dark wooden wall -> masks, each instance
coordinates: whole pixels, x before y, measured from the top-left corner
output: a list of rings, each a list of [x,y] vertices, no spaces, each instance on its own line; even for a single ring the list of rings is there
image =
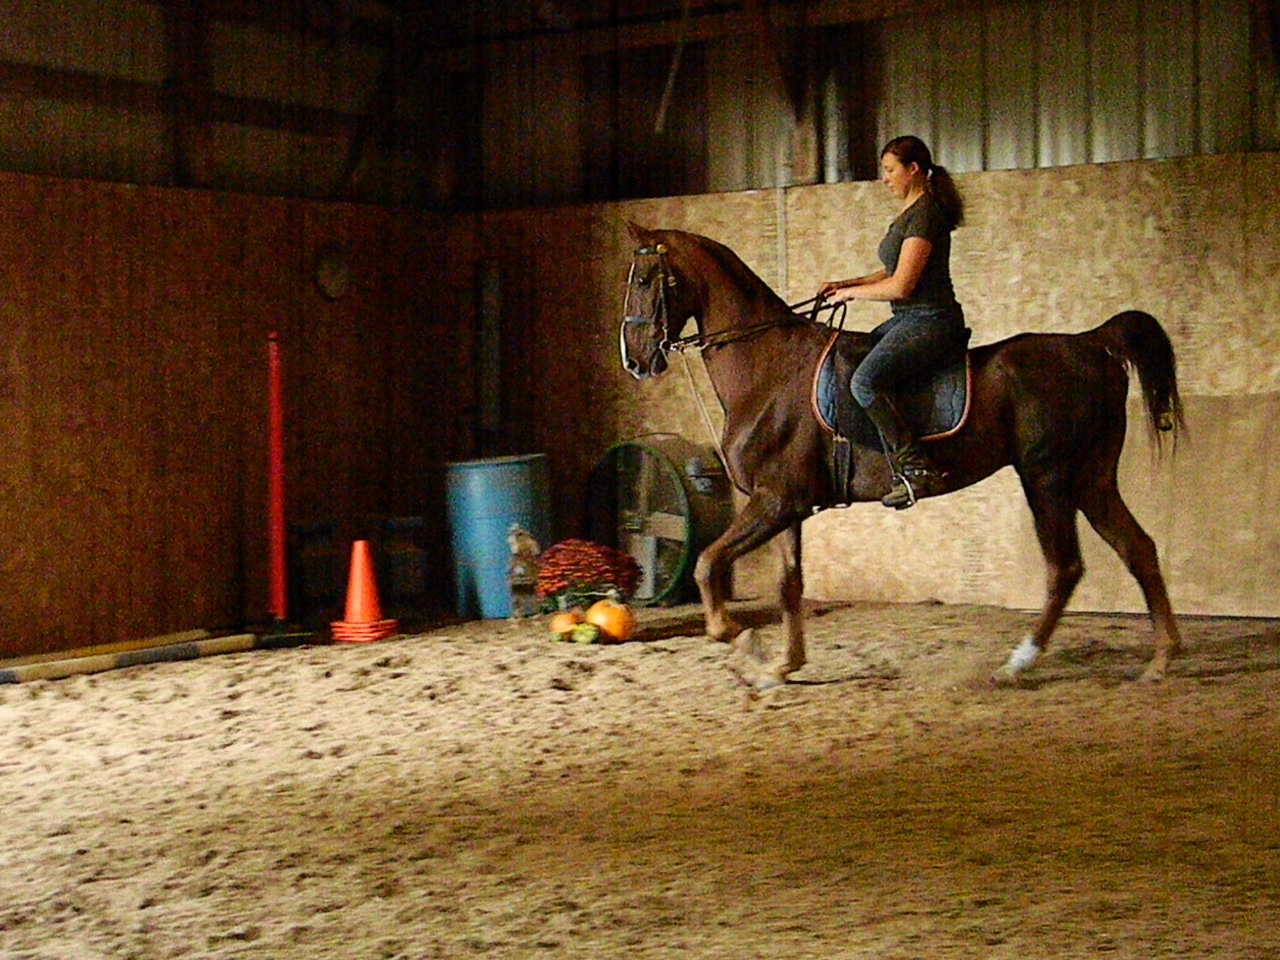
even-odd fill
[[[429,591],[448,596],[443,464],[473,454],[472,356],[474,232],[468,222],[374,208],[7,175],[0,179],[0,495],[0,657],[114,642],[191,628],[234,628],[266,619],[266,349],[269,330],[282,336],[286,413],[287,517],[292,525],[333,519],[343,542],[368,534],[367,517],[423,515]],[[316,253],[332,243],[347,251],[354,283],[348,295],[331,302],[313,284]]]

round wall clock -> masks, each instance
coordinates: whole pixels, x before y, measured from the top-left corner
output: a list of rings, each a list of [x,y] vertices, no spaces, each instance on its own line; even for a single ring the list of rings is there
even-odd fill
[[[318,290],[326,299],[336,300],[344,296],[350,291],[352,284],[351,270],[346,252],[340,245],[330,244],[321,249],[317,256],[314,278]]]

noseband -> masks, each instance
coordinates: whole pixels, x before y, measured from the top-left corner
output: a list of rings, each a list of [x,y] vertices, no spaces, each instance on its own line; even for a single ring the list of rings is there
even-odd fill
[[[667,246],[660,243],[655,245],[642,247],[635,251],[627,282],[627,290],[624,302],[623,318],[619,336],[620,355],[624,369],[636,376],[640,366],[631,356],[626,337],[627,326],[653,323],[658,337],[657,350],[665,362],[668,353],[674,346],[670,339],[667,291],[676,286],[676,279],[666,260]],[[656,314],[652,319],[642,316],[626,314],[627,302],[635,282],[636,264],[640,257],[657,257],[656,281],[658,285]]]

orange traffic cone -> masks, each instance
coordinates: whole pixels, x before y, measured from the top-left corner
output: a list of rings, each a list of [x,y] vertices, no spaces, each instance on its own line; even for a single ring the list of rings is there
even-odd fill
[[[371,642],[394,635],[399,627],[395,619],[383,619],[372,563],[368,540],[357,540],[353,544],[344,621],[331,623],[333,640],[341,642]]]

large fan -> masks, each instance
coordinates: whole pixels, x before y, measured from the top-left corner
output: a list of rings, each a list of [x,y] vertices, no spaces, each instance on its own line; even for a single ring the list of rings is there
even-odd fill
[[[588,486],[589,538],[630,554],[641,567],[642,578],[631,601],[641,605],[684,602],[693,595],[693,569],[700,552],[725,530],[732,516],[732,496],[727,476],[715,451],[675,435],[655,434],[623,442],[611,447],[593,469]]]

